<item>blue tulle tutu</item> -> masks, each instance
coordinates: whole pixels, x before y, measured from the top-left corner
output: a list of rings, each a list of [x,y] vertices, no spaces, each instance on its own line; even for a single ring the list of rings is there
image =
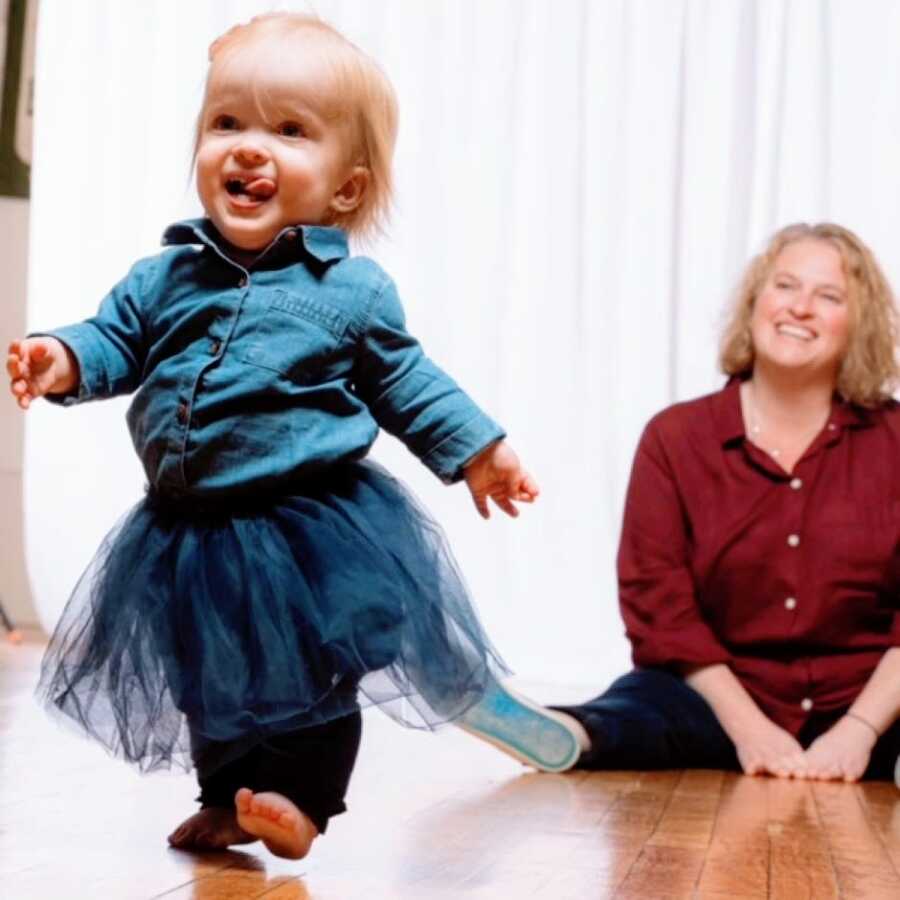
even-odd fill
[[[191,766],[191,743],[218,742],[254,743],[273,733],[318,724],[374,703],[407,726],[430,727],[458,717],[480,699],[491,680],[506,670],[479,623],[441,529],[398,481],[374,464],[363,462],[333,467],[292,496],[202,503],[148,493],[106,538],[71,597],[45,655],[39,691],[46,701],[115,753],[147,770],[172,765]]]

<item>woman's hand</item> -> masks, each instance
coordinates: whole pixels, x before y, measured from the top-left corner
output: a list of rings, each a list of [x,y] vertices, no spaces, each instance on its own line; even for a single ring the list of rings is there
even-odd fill
[[[807,769],[807,777],[814,779],[854,782],[860,779],[867,768],[872,750],[877,740],[877,735],[873,728],[852,717],[843,716],[828,731],[818,737],[806,751]]]
[[[78,364],[71,352],[63,343],[53,337],[40,337],[13,341],[9,346],[6,368],[10,379],[10,389],[21,409],[28,409],[33,400],[50,393],[67,393],[77,386],[79,379]]]
[[[540,492],[532,476],[523,469],[516,453],[505,441],[498,441],[488,447],[467,463],[464,469],[464,476],[477,510],[483,518],[489,518],[488,498],[492,499],[497,506],[513,518],[519,514],[514,502],[533,502]]]
[[[731,735],[743,772],[748,775],[768,774],[783,778],[805,778],[808,773],[808,759],[800,744],[791,734],[763,716],[752,727],[741,733]]]
[[[746,775],[769,774],[779,777],[806,777],[807,761],[802,747],[792,735],[772,722],[756,704],[728,666],[724,664],[713,664],[708,666],[686,667],[683,672],[686,683],[700,694],[709,704],[723,729],[734,744],[742,770]]]

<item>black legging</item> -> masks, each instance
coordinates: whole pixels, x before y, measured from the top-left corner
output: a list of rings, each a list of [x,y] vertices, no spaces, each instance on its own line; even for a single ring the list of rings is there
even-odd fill
[[[358,712],[323,724],[272,736],[257,744],[231,761],[213,768],[202,760],[195,760],[201,792],[198,799],[203,807],[217,807],[234,808],[234,796],[239,788],[246,787],[254,791],[275,791],[287,797],[313,821],[321,834],[325,832],[329,818],[346,810],[344,799],[359,747],[361,732],[361,716]],[[206,744],[204,748],[204,760],[231,758],[230,744]]]

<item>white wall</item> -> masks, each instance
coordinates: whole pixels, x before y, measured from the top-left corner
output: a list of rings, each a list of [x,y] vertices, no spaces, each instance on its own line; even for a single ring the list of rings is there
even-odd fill
[[[8,615],[18,626],[36,626],[38,621],[32,605],[30,587],[25,571],[22,523],[23,519],[22,480],[24,419],[19,408],[5,395],[0,401],[0,529],[0,598]],[[27,257],[29,218],[29,204],[26,199],[0,198],[0,345],[4,362],[8,340],[23,333],[26,319]]]

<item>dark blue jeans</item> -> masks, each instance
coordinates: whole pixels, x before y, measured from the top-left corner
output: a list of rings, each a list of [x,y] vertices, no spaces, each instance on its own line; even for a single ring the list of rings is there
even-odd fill
[[[651,669],[636,669],[616,680],[603,694],[581,705],[554,707],[577,718],[591,737],[592,749],[580,757],[577,768],[600,770],[638,770],[684,768],[704,768],[740,770],[735,748],[706,701],[681,678],[666,671]],[[864,778],[893,780],[894,766],[900,751],[900,725],[898,721],[876,743]],[[810,717],[799,736],[800,745],[807,747],[837,721],[845,710],[838,710]]]

